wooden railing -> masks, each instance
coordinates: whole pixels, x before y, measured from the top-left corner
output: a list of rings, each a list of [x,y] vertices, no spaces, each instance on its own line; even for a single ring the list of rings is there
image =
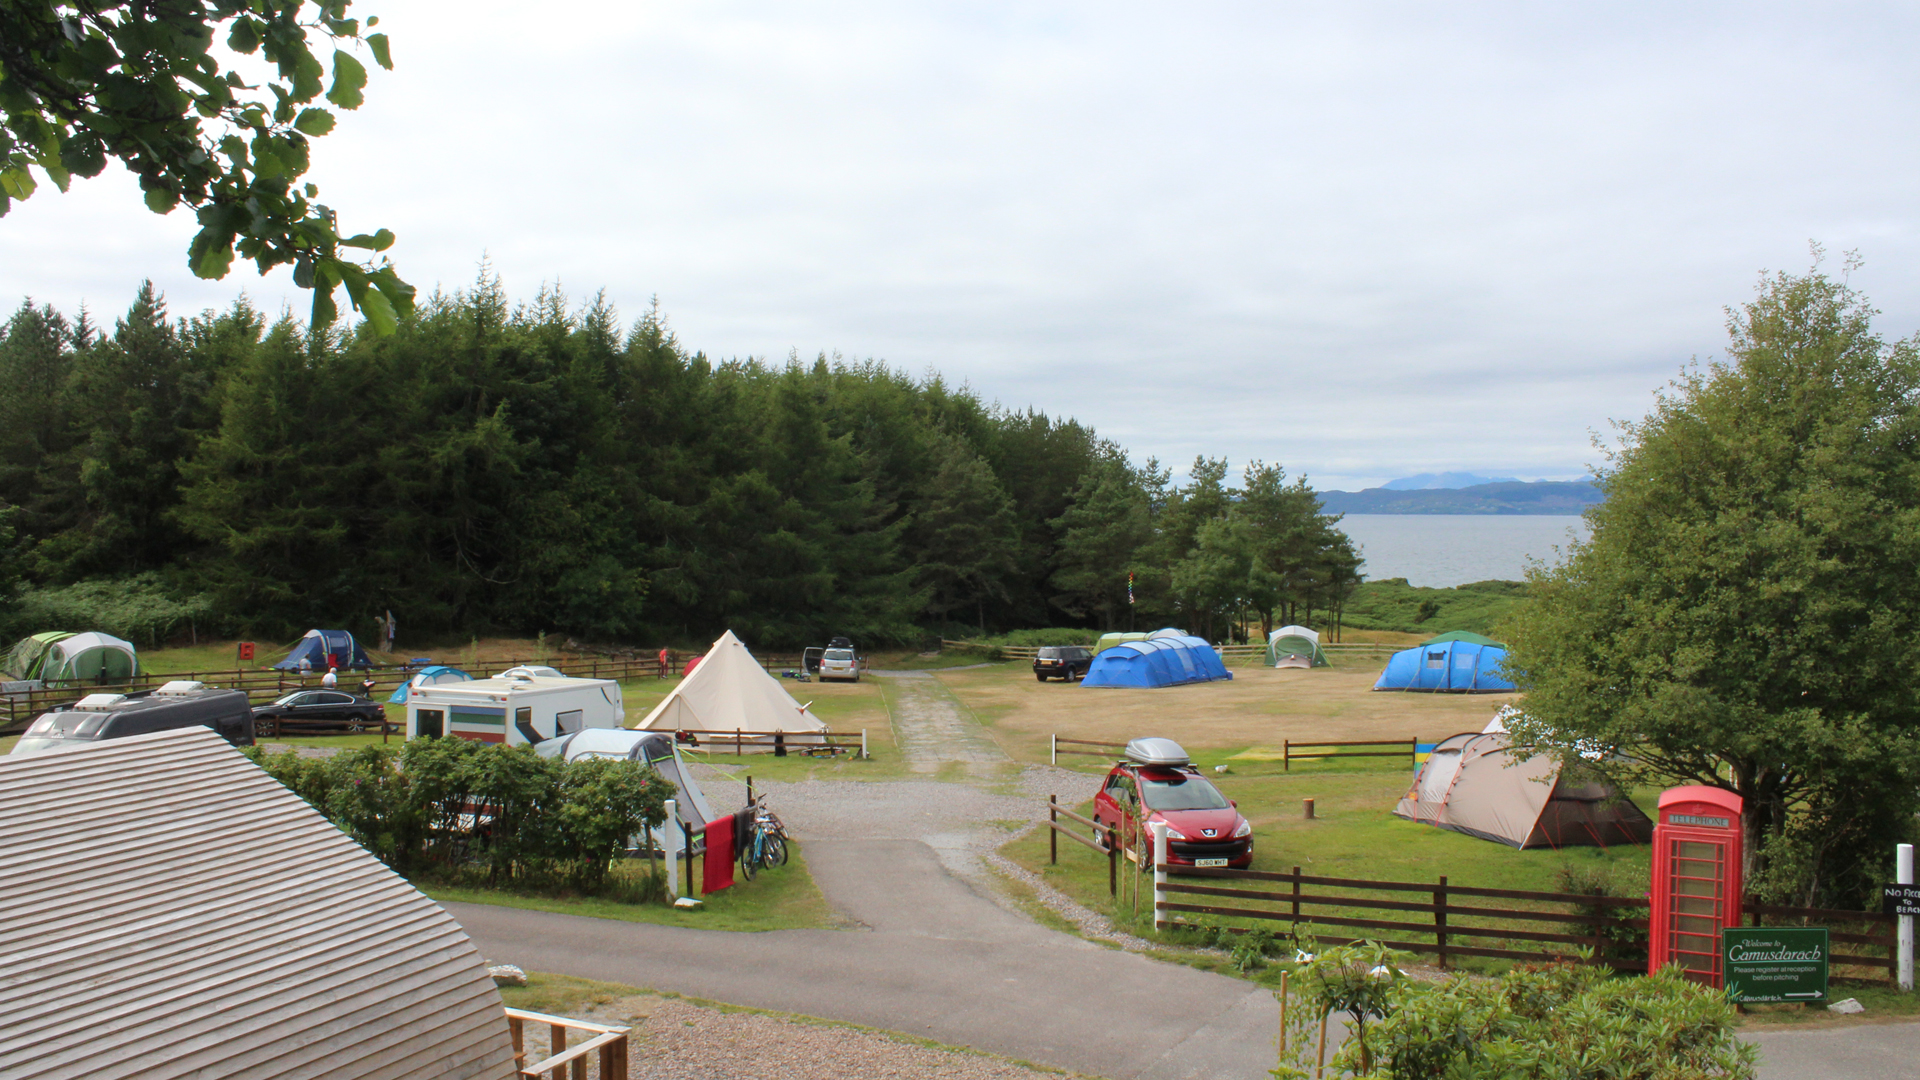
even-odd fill
[[[1050,794],[1048,802],[1050,865],[1058,864],[1058,838],[1062,835],[1108,858],[1110,896],[1118,896],[1118,868],[1120,841],[1114,826],[1102,824],[1058,804],[1056,796]],[[1061,816],[1090,828],[1097,840],[1081,834],[1078,830],[1063,827],[1058,821]]]
[[[1374,931],[1364,937],[1403,951],[1433,955],[1444,968],[1450,957],[1466,956],[1516,960],[1572,957],[1574,946],[1592,949],[1589,962],[1622,970],[1645,971],[1648,961],[1645,943],[1649,903],[1646,899],[1455,885],[1443,876],[1433,883],[1395,882],[1304,875],[1296,865],[1290,873],[1164,866],[1156,869],[1212,881],[1168,880],[1156,886],[1159,893],[1193,900],[1157,900],[1154,913],[1156,929],[1177,927],[1191,914],[1279,922],[1311,929],[1322,944],[1347,944],[1363,938],[1324,935],[1319,927]],[[1836,923],[1859,927],[1864,931],[1830,931],[1835,945],[1862,945],[1880,948],[1884,955],[1833,952],[1833,968],[1869,969],[1891,980],[1895,942],[1891,917],[1876,913],[1774,906],[1748,901],[1745,910],[1757,927],[1765,917],[1775,925]],[[1529,906],[1490,906],[1478,900],[1518,901]],[[1261,887],[1270,883],[1286,886],[1284,892]],[[1397,899],[1412,893],[1421,899]]]
[[[588,1055],[598,1054],[599,1075],[603,1080],[628,1076],[629,1028],[594,1023],[530,1011],[505,1008],[515,1059],[515,1075],[526,1080],[542,1080],[550,1073],[550,1080],[567,1080],[569,1073],[578,1080],[584,1080]],[[547,1058],[528,1064],[524,1028],[528,1022],[549,1025],[549,1049]],[[583,1031],[591,1034],[586,1041],[570,1047],[568,1031]]]
[[[1063,754],[1107,758],[1119,757],[1125,750],[1127,744],[1099,741],[1064,738],[1057,735],[1050,735],[1050,763],[1058,765],[1058,756]],[[1099,749],[1081,749],[1077,747],[1094,747]]]
[[[1369,757],[1406,757],[1410,768],[1417,762],[1418,738],[1366,741],[1301,741],[1283,740],[1283,771],[1289,771],[1293,760],[1324,760]],[[1375,750],[1376,747],[1397,747],[1393,750]],[[1361,750],[1350,750],[1354,747],[1368,748]]]
[[[679,729],[673,734],[693,737],[681,740],[682,748],[724,753],[730,744],[736,756],[744,756],[745,746],[752,745],[758,753],[780,747],[794,753],[808,755],[827,753],[857,752],[862,759],[868,758],[866,730],[838,732],[830,731],[758,731],[746,729],[709,730],[695,729]]]

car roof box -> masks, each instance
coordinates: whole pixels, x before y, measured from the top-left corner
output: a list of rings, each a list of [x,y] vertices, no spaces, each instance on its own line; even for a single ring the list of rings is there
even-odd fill
[[[174,680],[164,684],[152,692],[157,696],[186,696],[196,694],[206,689],[204,682],[195,680]]]
[[[1181,766],[1189,763],[1189,758],[1185,750],[1177,743],[1167,738],[1150,737],[1134,739],[1126,745],[1125,756],[1128,761],[1141,765],[1166,766]]]
[[[102,693],[86,695],[71,707],[78,710],[109,710],[129,699],[127,695],[121,694]]]

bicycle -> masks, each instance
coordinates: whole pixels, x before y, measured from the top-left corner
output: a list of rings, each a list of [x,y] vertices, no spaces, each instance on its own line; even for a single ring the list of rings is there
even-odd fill
[[[740,853],[740,864],[743,877],[750,881],[760,869],[784,864],[788,861],[787,836],[782,821],[770,810],[757,802],[752,805],[754,816],[748,837]]]

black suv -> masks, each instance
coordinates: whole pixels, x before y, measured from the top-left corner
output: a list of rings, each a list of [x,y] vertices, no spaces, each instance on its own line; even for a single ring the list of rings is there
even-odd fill
[[[1066,682],[1085,677],[1094,655],[1090,648],[1078,646],[1053,646],[1040,648],[1033,663],[1033,669],[1037,680],[1044,682],[1048,679],[1057,677]]]

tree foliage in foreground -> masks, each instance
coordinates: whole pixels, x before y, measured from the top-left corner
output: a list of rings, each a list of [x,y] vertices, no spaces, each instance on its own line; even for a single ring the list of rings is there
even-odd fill
[[[116,159],[137,176],[147,207],[163,215],[182,205],[194,210],[200,227],[189,248],[188,266],[199,278],[223,279],[236,257],[253,261],[261,273],[290,263],[296,285],[313,290],[313,322],[325,326],[335,317],[334,288],[342,286],[377,334],[389,333],[412,305],[414,291],[387,265],[343,259],[343,247],[384,252],[395,240],[387,229],[342,237],[334,209],[317,201],[318,187],[302,180],[310,163],[311,141],[334,129],[337,110],[356,110],[364,100],[367,67],[351,50],[363,50],[384,69],[392,67],[388,39],[346,15],[351,0],[183,0],[93,3],[6,0],[0,3],[0,216],[38,190],[34,169],[64,192],[74,176],[94,177]],[[310,37],[334,46],[327,62],[316,55]]]
[[[1816,270],[1764,280],[1755,299],[1730,314],[1728,359],[1686,371],[1644,420],[1620,426],[1620,445],[1600,478],[1607,500],[1587,513],[1593,535],[1564,564],[1532,575],[1532,599],[1504,629],[1512,647],[1506,666],[1526,692],[1526,717],[1512,726],[1517,736],[1571,754],[1617,751],[1608,767],[1627,783],[1715,785],[1743,796],[1748,878],[1763,895],[1841,902],[1866,900],[1920,802],[1920,454],[1920,342],[1886,342],[1874,332],[1866,299]]]
[[[1497,979],[1457,976],[1441,984],[1408,979],[1397,969],[1404,956],[1372,942],[1322,949],[1310,946],[1313,956],[1298,972],[1299,997],[1288,1011],[1287,1052],[1273,1075],[1283,1080],[1313,1076],[1427,1080],[1752,1080],[1759,1050],[1735,1037],[1735,1010],[1722,992],[1690,981],[1674,966],[1647,977],[1618,977],[1606,968],[1580,963],[1517,966]],[[1338,1017],[1352,1035],[1331,1054],[1324,1071],[1313,1068],[1321,1018]]]

